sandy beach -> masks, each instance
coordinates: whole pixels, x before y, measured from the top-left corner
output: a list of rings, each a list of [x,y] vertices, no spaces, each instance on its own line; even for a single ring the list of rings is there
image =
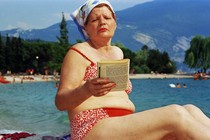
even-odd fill
[[[4,76],[4,78],[5,80],[10,82],[11,83],[18,83],[33,82],[43,82],[51,81],[55,81],[59,80],[57,79],[52,75],[45,76],[43,75],[27,75],[21,76],[22,75],[18,76]]]
[[[4,76],[5,80],[9,81],[11,83],[16,83],[33,82],[42,82],[53,81],[57,81],[59,80],[52,75],[45,76],[43,75],[25,75],[23,76]],[[157,79],[174,78],[178,78],[176,79],[183,78],[193,78],[193,74],[130,74],[130,79]],[[207,77],[208,78],[210,78],[209,74]]]
[[[130,79],[158,79],[173,78],[193,78],[193,74],[131,74],[130,77]]]

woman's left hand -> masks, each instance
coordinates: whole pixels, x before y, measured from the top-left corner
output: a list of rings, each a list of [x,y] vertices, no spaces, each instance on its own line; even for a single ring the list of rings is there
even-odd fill
[[[92,95],[98,97],[103,96],[110,92],[112,88],[113,88],[117,85],[115,83],[106,78],[97,78],[93,79],[86,81],[85,85],[86,87]]]

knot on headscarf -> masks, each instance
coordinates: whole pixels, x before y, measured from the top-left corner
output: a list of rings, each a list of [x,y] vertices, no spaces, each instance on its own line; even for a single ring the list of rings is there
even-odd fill
[[[85,40],[89,39],[89,37],[86,32],[84,28],[84,26],[86,22],[88,16],[94,7],[95,7],[101,4],[105,4],[109,6],[113,13],[115,13],[110,3],[106,0],[89,0],[81,6],[71,14],[72,19],[73,19],[76,24],[78,28],[78,29],[82,35]]]

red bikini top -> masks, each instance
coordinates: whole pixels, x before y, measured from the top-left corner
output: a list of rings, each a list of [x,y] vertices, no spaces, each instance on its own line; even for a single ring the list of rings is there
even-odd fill
[[[91,60],[85,55],[77,49],[75,48],[71,48],[69,49],[73,50],[77,52],[87,60],[91,63],[89,64],[91,65],[87,66],[83,80],[86,81],[90,79],[96,78],[98,77],[97,64],[95,63]],[[124,91],[128,94],[131,93],[132,89],[132,84],[129,79],[128,84],[128,88]]]

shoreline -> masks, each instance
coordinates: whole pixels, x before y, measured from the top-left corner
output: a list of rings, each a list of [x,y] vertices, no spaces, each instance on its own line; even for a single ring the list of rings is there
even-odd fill
[[[21,76],[21,75],[19,76],[4,76],[5,80],[10,82],[11,83],[17,83],[34,82],[42,82],[55,81],[55,82],[59,81],[59,78],[57,78],[52,75],[47,75],[49,76],[43,75],[27,75]],[[130,74],[129,77],[131,79],[161,79],[178,78],[176,79],[183,78],[189,78],[193,79],[194,78],[193,74]],[[209,74],[208,76],[207,74],[207,79],[210,78]]]
[[[49,76],[43,75],[23,75],[25,76],[21,75],[16,75],[18,76],[4,76],[5,81],[8,81],[10,84],[15,83],[21,83],[36,82],[42,82],[55,81],[55,82],[59,80],[57,79],[52,75],[47,75]]]
[[[164,79],[175,78],[179,79],[180,78],[192,78],[192,79],[194,78],[193,74],[130,74],[130,79]]]
[[[55,82],[59,81],[59,78],[54,77],[56,76],[51,75],[45,76],[47,75],[23,75],[25,76],[20,75],[18,76],[4,76],[5,81],[8,81],[10,83],[17,83],[38,82],[42,82],[55,81]],[[194,78],[193,74],[130,74],[129,77],[131,79],[163,79],[178,78],[176,79],[185,78],[189,78],[193,79]],[[207,79],[210,78],[210,75],[207,75],[206,77]],[[0,84],[4,84],[2,83],[0,83]]]

